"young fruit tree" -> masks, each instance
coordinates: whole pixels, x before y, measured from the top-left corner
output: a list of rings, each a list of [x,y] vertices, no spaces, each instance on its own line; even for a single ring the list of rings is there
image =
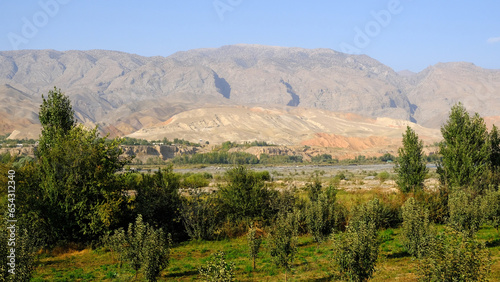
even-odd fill
[[[247,237],[248,244],[249,248],[249,254],[253,261],[253,266],[254,272],[256,269],[256,259],[258,255],[260,246],[262,242],[262,230],[261,230],[256,227],[251,227],[248,232]]]
[[[354,224],[348,226],[346,232],[340,234],[334,238],[334,264],[339,271],[343,279],[350,281],[365,281],[372,277],[375,270],[375,266],[377,261],[379,249],[378,235],[376,226],[373,222],[359,221]]]
[[[401,230],[402,236],[402,241],[403,245],[407,250],[409,254],[417,258],[425,256],[435,236],[435,232],[429,221],[429,211],[418,204],[414,198],[409,198],[402,207],[402,211],[403,221]]]
[[[272,229],[270,243],[271,255],[276,266],[280,267],[285,269],[285,281],[287,281],[287,273],[290,269],[297,250],[298,239],[297,241],[298,225],[295,212],[289,212],[287,213],[279,213]]]

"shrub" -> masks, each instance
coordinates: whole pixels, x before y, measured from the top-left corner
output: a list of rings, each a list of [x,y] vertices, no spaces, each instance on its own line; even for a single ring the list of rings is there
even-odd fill
[[[382,183],[383,183],[390,178],[390,174],[388,172],[384,171],[382,172],[380,172],[377,176],[377,177],[382,185]]]
[[[8,234],[10,233],[10,229],[6,229],[7,226],[2,225],[0,235],[0,264],[1,262],[0,271],[0,281],[30,281],[31,278],[35,270],[35,251],[36,251],[33,238],[28,232],[27,229],[15,230],[16,236],[15,246],[8,245]],[[15,267],[13,268],[8,264],[11,263],[9,256],[11,255],[10,249],[14,247],[15,249]],[[14,274],[10,273],[10,269],[14,269]],[[16,223],[16,228],[20,227]]]
[[[360,221],[355,225],[349,225],[345,233],[338,234],[334,240],[333,248],[334,252],[334,264],[339,271],[343,279],[354,281],[365,281],[372,277],[374,272],[379,250],[379,243],[377,237],[377,230],[376,225],[372,222]]]
[[[439,235],[429,250],[429,254],[419,262],[418,270],[421,281],[486,281],[486,278],[490,271],[491,262],[489,253],[484,244],[479,243],[475,240],[461,236],[457,236],[458,234],[451,232]]]
[[[208,179],[204,174],[196,173],[197,174],[192,174],[185,176],[182,182],[181,183],[181,187],[184,188],[196,188],[207,187],[210,183]]]
[[[277,192],[276,192],[267,188],[262,175],[256,174],[242,166],[239,166],[226,172],[227,185],[220,188],[219,193],[225,213],[234,220],[264,218],[269,218],[273,216],[274,212],[271,207],[271,201],[277,196]]]
[[[260,246],[262,242],[262,239],[263,231],[255,227],[251,227],[248,232],[247,235],[247,240],[249,248],[249,254],[252,259],[253,263],[253,269],[256,270],[256,259],[258,255]]]
[[[296,253],[298,241],[297,237],[298,233],[298,227],[296,215],[293,211],[289,213],[279,213],[273,226],[271,232],[271,236],[269,244],[270,246],[271,255],[276,266],[280,267],[285,269],[285,282],[287,279],[287,273],[290,269]]]
[[[181,198],[179,193],[180,181],[180,175],[173,172],[172,166],[163,170],[159,170],[152,174],[142,174],[142,181],[138,184],[137,193],[134,203],[136,216],[140,214],[145,222],[157,228],[161,228],[165,230],[172,230],[174,238],[178,240],[182,239],[186,236],[180,218]]]
[[[449,224],[457,231],[462,232],[463,236],[469,237],[473,236],[483,222],[484,216],[481,207],[482,205],[480,196],[473,197],[471,193],[461,190],[457,190],[450,194],[449,199]]]
[[[376,198],[364,204],[360,205],[354,207],[352,214],[353,214],[349,222],[349,226],[354,226],[361,222],[369,222],[374,224],[377,230],[383,227],[388,226],[387,209],[381,204],[379,199]]]
[[[317,201],[318,198],[322,190],[322,185],[319,179],[317,178],[316,178],[313,183],[307,183],[305,186],[305,190],[306,190],[310,201],[314,202]]]
[[[221,214],[218,210],[218,203],[214,194],[209,194],[194,190],[192,190],[189,196],[182,199],[181,215],[186,231],[191,239],[198,240],[213,240],[220,221]]]
[[[497,229],[497,232],[499,232],[500,220],[500,191],[488,190],[483,198],[482,205],[482,209],[484,213],[484,219],[490,223],[493,227]]]
[[[402,236],[402,242],[404,246],[411,255],[418,258],[423,257],[427,252],[435,236],[435,232],[429,222],[429,212],[418,204],[414,198],[409,198],[402,208],[403,223],[401,228]]]
[[[415,198],[420,205],[429,211],[429,220],[435,223],[442,224],[446,223],[449,216],[448,201],[448,196],[449,192],[447,187],[441,186],[438,191],[420,191],[414,194]]]
[[[142,267],[146,280],[151,281],[156,281],[157,277],[159,277],[162,270],[168,266],[170,257],[170,235],[166,239],[162,229],[156,230],[150,227],[151,228],[147,228],[145,239],[141,253]]]
[[[306,222],[309,233],[313,235],[314,239],[318,242],[320,242],[329,235],[330,235],[333,230],[341,230],[346,218],[345,208],[337,203],[336,202],[336,190],[333,186],[329,186],[326,190],[320,192],[316,199],[316,200],[311,199],[306,206],[305,212]]]
[[[296,206],[303,204],[305,200],[298,197],[296,192],[296,188],[292,188],[290,189],[285,189],[276,193],[276,197],[274,197],[271,201],[271,206],[273,211],[280,212],[292,212]]]
[[[136,272],[136,278],[140,269],[142,269],[147,280],[150,281],[155,281],[165,267],[168,266],[170,255],[170,234],[167,238],[162,229],[156,230],[148,224],[143,222],[141,214],[139,215],[134,224],[130,224],[126,232],[122,229],[116,230],[112,236],[107,237],[107,245],[111,250],[120,252],[120,260],[128,263]]]
[[[330,154],[320,154],[322,155],[318,155],[311,157],[311,162],[322,163],[335,163],[339,161],[335,160],[334,160]]]
[[[227,282],[234,281],[234,264],[226,262],[224,257],[226,253],[219,251],[212,256],[210,260],[207,261],[206,265],[199,268],[199,272],[202,277],[203,281],[208,281]]]

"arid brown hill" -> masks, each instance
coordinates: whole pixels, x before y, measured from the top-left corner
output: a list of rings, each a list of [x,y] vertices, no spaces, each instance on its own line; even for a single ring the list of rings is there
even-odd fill
[[[467,63],[449,63],[432,66],[417,74],[405,73],[399,74],[377,61],[364,55],[348,55],[328,49],[309,49],[248,45],[234,45],[213,49],[199,49],[176,53],[168,57],[145,57],[120,52],[100,50],[80,51],[28,50],[0,52],[0,134],[10,133],[15,129],[19,131],[17,137],[37,135],[37,114],[41,96],[56,86],[70,96],[79,120],[89,125],[99,123],[102,129],[114,135],[125,135],[162,123],[177,114],[194,109],[218,106],[262,106],[269,107],[314,108],[335,112],[349,112],[371,117],[385,117],[412,121],[425,126],[438,127],[445,119],[451,106],[461,100],[468,110],[478,112],[484,116],[500,116],[500,70],[486,70]]]

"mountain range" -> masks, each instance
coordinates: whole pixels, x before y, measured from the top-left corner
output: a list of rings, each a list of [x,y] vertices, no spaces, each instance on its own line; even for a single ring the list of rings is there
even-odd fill
[[[408,124],[423,129],[427,135],[437,138],[440,125],[446,120],[451,106],[461,101],[469,111],[478,113],[492,123],[500,121],[500,70],[485,69],[466,62],[438,63],[416,74],[408,71],[399,72],[365,55],[350,55],[327,49],[309,49],[252,45],[231,45],[218,48],[197,49],[176,53],[167,57],[147,57],[115,51],[98,50],[82,51],[28,50],[0,52],[0,134],[11,134],[12,138],[37,138],[40,128],[37,115],[42,96],[56,86],[71,98],[78,121],[91,126],[99,124],[101,130],[114,136],[127,135],[149,139],[184,137],[192,140],[235,141],[260,140],[286,144],[301,144],[322,134],[349,137],[357,134],[361,137],[384,135],[391,128],[399,128],[398,132]],[[354,124],[352,117],[374,124],[386,117],[384,125],[387,130]],[[335,122],[348,126],[343,128],[335,126]]]

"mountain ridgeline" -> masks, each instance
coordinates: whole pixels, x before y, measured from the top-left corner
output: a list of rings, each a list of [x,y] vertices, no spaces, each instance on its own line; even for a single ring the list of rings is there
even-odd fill
[[[309,49],[248,45],[233,45],[212,49],[198,49],[176,53],[167,57],[145,57],[121,52],[100,50],[80,51],[28,50],[0,52],[0,135],[17,131],[34,131],[38,123],[37,114],[42,95],[55,86],[62,89],[71,99],[78,119],[85,124],[101,124],[101,129],[114,135],[124,135],[164,123],[179,113],[205,107],[263,106],[319,109],[328,111],[353,113],[371,117],[386,117],[414,122],[426,127],[437,128],[444,122],[452,105],[461,101],[469,111],[479,112],[483,116],[500,117],[500,70],[490,70],[481,68],[469,63],[440,63],[415,74],[410,72],[398,73],[381,63],[365,55],[350,55],[327,49]]]

